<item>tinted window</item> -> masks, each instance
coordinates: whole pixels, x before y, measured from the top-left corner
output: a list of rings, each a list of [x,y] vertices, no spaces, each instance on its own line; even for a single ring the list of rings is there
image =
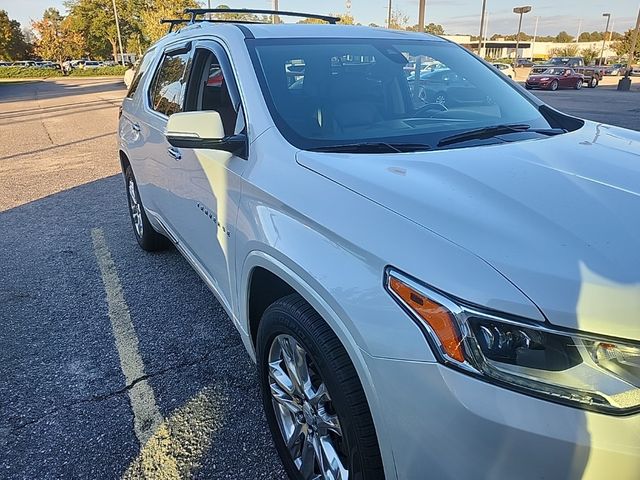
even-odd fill
[[[514,88],[493,67],[488,67],[460,47],[445,42],[424,40],[403,41],[374,39],[270,40],[265,39],[249,42],[263,93],[278,128],[293,145],[303,149],[368,142],[401,142],[437,145],[442,138],[463,131],[502,124],[527,124],[534,128],[549,128],[549,124],[533,104]]]
[[[236,131],[236,126],[238,114],[231,97],[229,87],[230,80],[225,73],[222,66],[214,53],[205,49],[200,49],[196,51],[193,71],[189,80],[189,84],[186,95],[185,111],[198,110],[210,110],[217,111],[220,115],[226,135],[233,135]]]
[[[165,55],[156,74],[150,93],[151,108],[167,116],[182,111],[185,76],[190,55],[190,52],[171,55]]]
[[[131,84],[128,92],[126,96],[132,99],[137,89],[142,77],[146,71],[153,60],[155,51],[154,50],[150,50],[145,53],[142,59],[139,63],[133,80]]]

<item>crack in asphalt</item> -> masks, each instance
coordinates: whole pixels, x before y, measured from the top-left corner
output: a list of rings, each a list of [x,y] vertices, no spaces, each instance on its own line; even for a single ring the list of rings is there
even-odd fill
[[[9,431],[7,437],[14,435],[18,432],[64,410],[68,410],[78,405],[86,403],[91,403],[104,401],[117,396],[125,394],[140,382],[146,380],[163,375],[170,372],[185,369],[204,363],[209,360],[210,354],[207,354],[195,360],[181,363],[168,367],[140,376],[122,388],[105,394],[94,395],[89,398],[85,398],[76,400],[56,408],[49,410],[38,417],[24,422],[17,426],[9,427]]]

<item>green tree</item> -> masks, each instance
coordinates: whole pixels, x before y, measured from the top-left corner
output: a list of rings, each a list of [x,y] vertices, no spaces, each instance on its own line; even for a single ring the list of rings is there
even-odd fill
[[[587,48],[581,49],[580,54],[583,58],[586,65],[589,65],[596,62],[594,61],[599,58],[600,52],[597,48],[589,47]]]
[[[425,33],[427,33],[435,35],[444,35],[444,29],[442,25],[431,22],[427,25],[425,25],[424,30]],[[419,27],[417,24],[412,27],[408,27],[407,30],[419,32]]]
[[[628,56],[631,50],[632,37],[633,33],[633,29],[629,29],[620,40],[615,41],[612,45],[612,47],[616,52],[620,56]],[[634,57],[636,58],[640,56],[640,40],[636,45],[634,53]]]
[[[590,42],[592,41],[591,37],[591,33],[587,32],[582,32],[579,37],[578,40],[580,42]]]
[[[116,57],[118,50],[118,39],[112,0],[66,0],[65,5],[69,11],[68,20],[71,28],[82,35],[86,40],[87,50],[86,54],[93,57],[102,58]],[[140,35],[142,20],[141,15],[145,8],[146,0],[115,0],[118,14],[121,33],[123,40]]]
[[[26,58],[29,54],[31,50],[31,46],[26,41],[19,22],[10,19],[6,11],[0,9],[0,59],[5,60],[18,60]]]
[[[569,43],[573,41],[574,37],[570,35],[565,31],[561,31],[556,37],[556,42],[561,43]]]
[[[520,41],[528,41],[532,39],[532,36],[531,36],[524,32],[520,32],[519,36],[516,34],[505,36],[506,41],[507,40],[516,41],[518,37]]]
[[[196,8],[200,5],[194,0],[147,0],[143,5],[139,14],[140,20],[138,33],[133,31],[133,35],[138,34],[138,41],[134,43],[134,47],[127,47],[131,50],[137,46],[136,43],[145,46],[156,41],[167,33],[167,25],[161,25],[159,20],[174,18],[184,18],[184,8]]]
[[[45,11],[42,19],[32,23],[32,27],[37,38],[34,48],[34,52],[42,58],[49,60],[54,60],[61,64],[66,59],[81,56],[86,48],[83,37],[79,33],[72,30],[67,19],[62,16],[57,9],[50,8]]]
[[[405,13],[398,9],[393,9],[391,14],[390,25],[388,25],[388,28],[399,30],[403,30],[406,29],[409,20],[409,16],[405,14]]]
[[[573,57],[578,55],[579,51],[579,46],[575,45],[570,45],[563,47],[559,47],[551,49],[549,53],[553,56],[560,57]]]

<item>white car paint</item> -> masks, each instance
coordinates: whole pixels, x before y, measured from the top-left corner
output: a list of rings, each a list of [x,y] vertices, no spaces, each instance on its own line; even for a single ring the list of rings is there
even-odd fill
[[[435,478],[602,478],[603,472],[615,472],[618,478],[631,478],[640,471],[639,414],[616,417],[565,406],[490,384],[441,365],[422,332],[383,288],[384,269],[390,265],[459,300],[531,321],[632,340],[640,340],[638,299],[640,295],[640,225],[636,217],[640,203],[640,134],[590,122],[574,132],[546,139],[430,152],[375,155],[307,152],[290,145],[275,125],[256,76],[242,30],[233,25],[196,25],[167,36],[154,47],[157,51],[189,41],[216,41],[229,57],[244,110],[250,147],[247,160],[221,151],[183,149],[180,162],[167,155],[166,116],[149,111],[146,92],[152,75],[145,75],[135,96],[125,99],[119,129],[120,151],[129,159],[153,226],[167,233],[220,300],[239,331],[252,358],[255,354],[248,318],[248,289],[254,267],[266,268],[288,283],[319,312],[345,346],[363,385],[376,427],[387,478],[412,479],[431,471]],[[256,38],[332,37],[385,39],[400,34],[379,29],[312,25],[252,25],[247,27]],[[199,207],[215,213],[216,223]],[[404,34],[408,38],[426,38],[416,34]]]
[[[498,69],[499,71],[505,75],[510,78],[516,78],[516,74],[515,71],[511,65],[503,63],[493,63],[494,67]]]

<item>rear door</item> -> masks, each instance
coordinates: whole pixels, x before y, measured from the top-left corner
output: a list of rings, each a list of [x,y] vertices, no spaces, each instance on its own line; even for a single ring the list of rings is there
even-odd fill
[[[148,76],[153,74],[152,70],[157,51],[152,49],[146,52],[134,76],[122,106],[122,115],[119,127],[119,135],[132,166],[140,194],[146,207],[153,209],[154,207],[149,189],[149,174],[147,170],[148,164],[145,160],[147,156],[145,147],[148,134],[148,129],[145,124],[145,113],[146,91],[148,80]]]
[[[186,249],[204,269],[212,281],[220,299],[231,310],[232,295],[231,286],[235,283],[233,264],[235,241],[235,226],[241,191],[242,174],[246,166],[246,159],[221,150],[180,148],[180,158],[172,172],[171,201],[175,206],[177,213],[172,221]],[[226,136],[246,132],[244,116],[236,80],[227,55],[221,45],[211,40],[195,43],[193,60],[184,98],[184,111],[214,110],[219,113],[223,123]]]
[[[144,153],[141,159],[145,172],[146,188],[151,199],[151,206],[179,241],[181,232],[177,231],[178,219],[181,213],[181,209],[175,198],[176,183],[180,182],[179,176],[183,174],[180,154],[177,149],[171,146],[166,139],[165,132],[168,118],[171,114],[183,111],[185,87],[189,75],[192,52],[192,42],[183,42],[166,47],[157,65],[146,96],[140,127],[144,143]]]

